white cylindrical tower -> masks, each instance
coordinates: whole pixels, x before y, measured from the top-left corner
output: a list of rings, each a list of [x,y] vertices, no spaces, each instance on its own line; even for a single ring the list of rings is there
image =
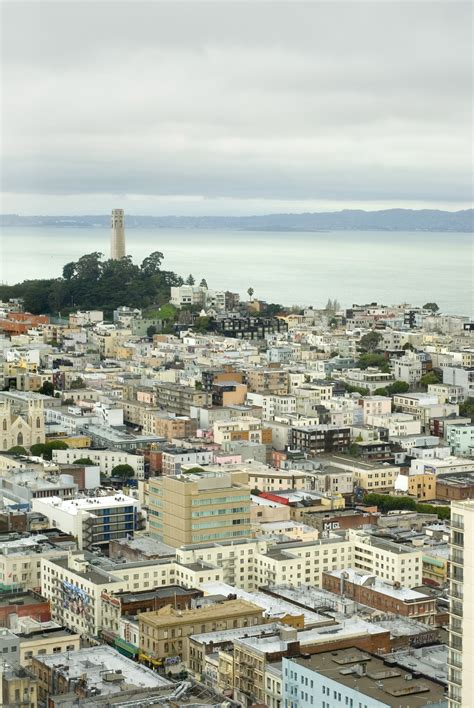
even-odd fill
[[[124,209],[113,209],[111,217],[111,252],[110,257],[115,260],[119,260],[125,256],[125,239],[124,216]]]

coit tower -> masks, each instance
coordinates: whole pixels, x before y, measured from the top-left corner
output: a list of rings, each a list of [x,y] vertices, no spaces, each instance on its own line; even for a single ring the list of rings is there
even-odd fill
[[[119,260],[125,256],[125,240],[124,217],[124,209],[113,209],[111,217],[111,252],[110,257],[114,260]]]

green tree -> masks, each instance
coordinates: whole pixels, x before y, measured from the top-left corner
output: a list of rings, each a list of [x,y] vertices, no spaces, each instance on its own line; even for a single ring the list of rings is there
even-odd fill
[[[390,396],[391,395],[405,393],[409,391],[409,384],[403,381],[397,380],[392,384],[387,387]]]
[[[375,331],[372,331],[362,336],[359,343],[359,347],[362,352],[373,353],[377,350],[380,343],[383,337],[380,333]]]
[[[76,377],[78,378],[73,379],[70,384],[70,389],[80,389],[85,388],[85,385],[84,380],[80,377]]]
[[[440,383],[441,379],[441,378],[437,372],[434,371],[430,371],[428,372],[422,376],[420,381],[421,385],[427,388],[429,384],[435,384]]]
[[[428,310],[435,314],[436,313],[439,311],[439,306],[434,302],[428,302],[423,305],[423,309]]]
[[[382,354],[372,353],[363,353],[359,358],[357,363],[357,367],[361,369],[366,369],[370,367],[375,367],[379,368],[382,372],[387,373],[391,370],[390,369],[388,362]]]
[[[82,458],[76,459],[74,462],[74,464],[83,465],[88,465],[92,466],[96,464],[88,457],[84,457]]]
[[[39,444],[34,444],[30,447],[30,451],[33,456],[42,457],[46,449],[46,445],[43,443],[37,443]]]
[[[474,397],[469,397],[459,405],[459,410],[460,414],[464,417],[470,417],[472,422],[474,422]]]
[[[52,383],[53,382],[46,380],[42,385],[39,390],[39,393],[49,396],[53,396],[54,392],[54,387]]]
[[[150,325],[147,329],[147,337],[151,339],[157,332],[157,329],[155,325]]]
[[[203,278],[200,283],[200,287],[207,289],[208,289],[207,281]]]
[[[52,456],[53,450],[64,450],[69,448],[68,444],[61,440],[53,440],[45,443],[45,449],[43,452],[43,458],[47,460],[52,460]]]
[[[140,268],[141,274],[147,278],[151,276],[157,275],[160,271],[160,267],[164,257],[163,252],[155,251],[145,258],[142,262]]]
[[[360,457],[361,455],[360,447],[358,446],[356,442],[352,442],[347,448],[347,452],[350,456],[355,457]]]
[[[186,285],[190,285],[191,286],[195,285],[195,280],[193,275],[191,274],[189,274],[185,282]]]
[[[119,464],[112,469],[111,474],[113,477],[130,478],[134,476],[134,470],[132,466],[128,464]]]
[[[403,346],[402,348],[404,351],[411,350],[409,351],[414,351],[414,347],[410,342],[406,342]]]
[[[373,392],[373,395],[384,396],[389,396],[389,392],[387,388],[386,387],[382,387],[377,389]]]
[[[252,297],[254,293],[254,289],[251,287],[250,286],[247,290],[247,294],[248,294],[250,300],[252,300]]]
[[[10,448],[7,452],[9,454],[17,456],[22,455],[27,455],[27,452],[25,448],[19,445]]]
[[[209,317],[206,316],[202,316],[197,318],[194,324],[194,328],[197,332],[202,333],[206,332],[210,329],[211,325],[211,321]]]

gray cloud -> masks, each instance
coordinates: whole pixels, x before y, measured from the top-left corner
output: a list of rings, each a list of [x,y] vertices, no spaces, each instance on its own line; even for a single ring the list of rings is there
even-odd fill
[[[213,210],[213,200],[239,200],[239,210],[248,198],[285,203],[292,200],[389,203],[400,202],[466,203],[471,200],[471,97],[472,7],[470,3],[411,2],[218,3],[190,2],[40,2],[16,2],[3,5],[2,143],[4,155],[2,177],[6,210],[11,203],[27,212],[29,201],[44,193],[43,205],[58,205],[57,195],[84,195],[84,212],[93,194],[131,194],[151,197],[174,195],[206,197],[207,212]]]

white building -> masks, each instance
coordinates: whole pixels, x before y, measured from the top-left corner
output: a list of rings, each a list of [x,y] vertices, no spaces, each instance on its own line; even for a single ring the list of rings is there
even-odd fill
[[[124,538],[132,536],[139,526],[139,519],[140,505],[136,499],[122,494],[116,494],[111,496],[99,497],[79,497],[74,500],[62,500],[56,497],[50,498],[32,499],[32,510],[41,513],[49,519],[50,525],[74,536],[80,549],[107,546],[110,540]]]
[[[471,705],[474,694],[474,565],[474,500],[459,502],[455,501],[451,502],[450,576],[450,616],[449,639],[449,708],[466,708]]]
[[[131,454],[120,450],[112,449],[98,450],[86,448],[75,449],[69,448],[65,450],[53,450],[53,462],[60,464],[72,464],[77,460],[83,458],[88,458],[96,465],[100,467],[100,473],[110,476],[114,466],[128,464],[135,470],[135,478],[144,479],[144,456]]]

